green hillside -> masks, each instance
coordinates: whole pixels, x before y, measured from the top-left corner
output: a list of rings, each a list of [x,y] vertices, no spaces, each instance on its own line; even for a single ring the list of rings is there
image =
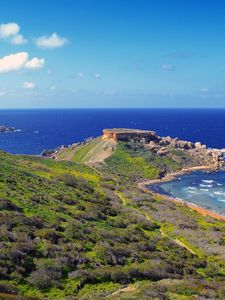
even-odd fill
[[[105,174],[117,177],[128,182],[144,179],[152,179],[157,178],[169,171],[175,171],[189,164],[196,164],[193,158],[191,161],[190,158],[185,156],[185,154],[175,149],[171,149],[171,153],[165,157],[160,157],[152,153],[141,143],[128,142],[124,143],[123,142],[113,143],[112,141],[104,140],[100,137],[88,142],[63,149],[57,156],[57,160],[67,160],[88,165],[94,167]]]
[[[176,205],[161,199],[157,199],[139,190],[136,183],[142,178],[156,178],[164,168],[176,168],[180,165],[170,158],[158,164],[157,157],[151,157],[141,148],[135,148],[127,144],[121,144],[112,150],[113,154],[100,163],[97,159],[93,167],[93,160],[100,148],[107,152],[110,146],[98,140],[92,141],[76,149],[70,161],[57,161],[40,157],[16,156],[0,152],[0,299],[172,299],[225,299],[224,281],[225,277],[225,222],[202,216],[183,205]],[[87,166],[86,162],[92,162],[91,167]]]
[[[98,163],[103,161],[109,156],[113,153],[115,145],[114,143],[106,140],[102,140],[101,138],[98,138],[91,140],[88,142],[63,149],[58,155],[57,158],[60,160],[67,160],[79,163],[92,164]]]

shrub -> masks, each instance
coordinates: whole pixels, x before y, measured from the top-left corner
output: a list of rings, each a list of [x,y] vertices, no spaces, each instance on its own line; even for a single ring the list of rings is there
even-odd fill
[[[61,279],[63,275],[61,266],[60,266],[53,262],[47,262],[49,261],[42,263],[38,266],[36,271],[32,272],[28,279],[28,282],[32,284],[35,287],[42,290],[46,290],[52,286],[60,286],[60,279]]]
[[[55,243],[57,243],[60,237],[61,238],[63,235],[61,233],[51,228],[42,228],[44,229],[39,229],[35,231],[35,236],[49,240]]]
[[[19,209],[19,207],[8,200],[2,199],[0,199],[0,210],[5,210],[3,209],[8,210],[17,211],[21,212],[22,211],[20,207]]]
[[[13,284],[3,281],[1,281],[0,284],[0,293],[13,294],[17,294],[17,289]]]
[[[64,173],[65,174],[61,174],[59,177],[58,175],[58,180],[63,181],[65,185],[75,188],[78,186],[78,182],[77,178],[73,175],[69,173]]]

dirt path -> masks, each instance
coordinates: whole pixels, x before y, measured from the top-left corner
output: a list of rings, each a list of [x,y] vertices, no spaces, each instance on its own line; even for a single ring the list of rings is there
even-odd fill
[[[135,291],[136,289],[135,287],[128,285],[130,286],[128,286],[124,288],[119,289],[111,294],[105,297],[106,298],[110,297],[111,298],[112,296],[116,296],[122,293],[131,293]]]
[[[159,226],[161,225],[150,216],[150,215],[143,211],[132,207],[131,202],[129,199],[124,196],[121,192],[117,191],[114,193],[121,199],[123,206],[127,206],[132,209],[146,218],[146,220],[150,221],[151,222],[156,222]],[[169,235],[168,234],[164,232],[162,228],[160,228],[160,232],[162,236],[166,237],[173,241],[173,242],[179,246],[184,248],[192,254],[195,255],[197,255],[194,251],[183,242],[178,239],[179,238],[174,238]]]

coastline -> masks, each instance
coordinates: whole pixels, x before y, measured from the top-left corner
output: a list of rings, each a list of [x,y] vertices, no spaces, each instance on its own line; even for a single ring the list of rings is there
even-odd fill
[[[202,207],[184,200],[171,197],[170,196],[154,192],[151,189],[147,188],[147,185],[155,184],[165,182],[171,181],[177,178],[178,176],[186,174],[195,171],[201,170],[216,171],[215,167],[211,166],[195,166],[197,167],[192,167],[184,169],[182,169],[179,171],[172,173],[168,174],[160,179],[148,180],[141,182],[138,183],[138,187],[144,192],[145,192],[149,193],[155,197],[160,197],[165,200],[178,204],[182,204],[195,211],[204,216],[209,216],[216,219],[223,221],[225,221],[225,216],[221,215],[218,213],[211,211],[208,210]]]

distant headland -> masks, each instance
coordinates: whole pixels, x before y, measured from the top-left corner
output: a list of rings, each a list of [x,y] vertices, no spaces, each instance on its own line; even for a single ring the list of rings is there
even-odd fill
[[[168,155],[171,155],[171,149],[178,151],[188,156],[190,161],[198,161],[200,166],[208,166],[214,169],[220,169],[225,166],[224,159],[225,149],[221,149],[209,148],[205,145],[200,142],[192,142],[170,137],[171,136],[162,137],[156,134],[156,132],[151,130],[132,129],[126,128],[114,128],[110,129],[103,129],[103,134],[100,139],[108,142],[108,146],[115,147],[116,144],[122,142],[131,142],[143,145],[147,151],[159,157],[168,157]],[[64,145],[52,150],[44,150],[42,154],[43,156],[47,156],[51,158],[57,159],[61,156],[62,152],[69,151],[81,145],[83,145],[87,143],[94,138],[89,138],[81,143],[76,143],[70,146],[66,146]]]
[[[10,132],[14,132],[18,131],[15,127],[11,127],[3,125],[0,125],[0,133]]]

